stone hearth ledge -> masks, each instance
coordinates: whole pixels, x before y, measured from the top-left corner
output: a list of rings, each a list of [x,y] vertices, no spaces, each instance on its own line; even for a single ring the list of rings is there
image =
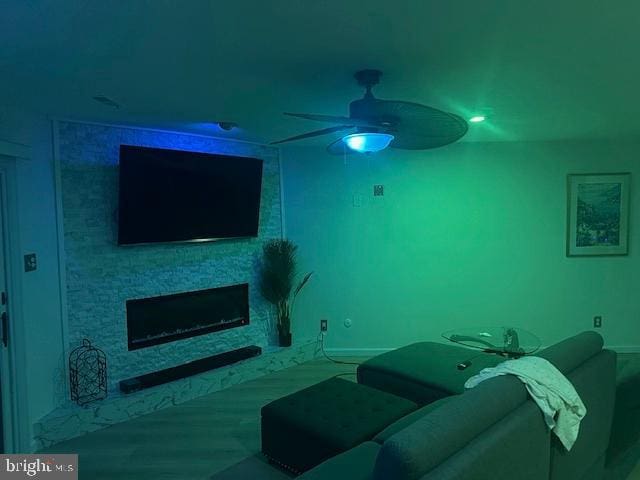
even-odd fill
[[[306,362],[316,357],[316,340],[309,340],[289,348],[269,347],[263,349],[262,355],[238,362],[231,365],[125,395],[119,392],[110,392],[107,398],[82,407],[70,402],[56,409],[33,424],[34,440],[34,449],[38,450],[97,430],[197,398],[264,375]]]

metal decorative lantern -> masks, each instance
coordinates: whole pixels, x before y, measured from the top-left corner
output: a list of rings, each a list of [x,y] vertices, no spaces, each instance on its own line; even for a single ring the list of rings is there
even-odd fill
[[[93,401],[106,398],[107,394],[107,366],[106,357],[103,351],[97,348],[93,347],[88,339],[84,339],[81,346],[73,350],[69,356],[70,387],[71,399],[80,405],[84,405]]]

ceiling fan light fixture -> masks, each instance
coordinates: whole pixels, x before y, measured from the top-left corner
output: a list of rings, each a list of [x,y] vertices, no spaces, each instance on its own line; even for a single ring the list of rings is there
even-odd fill
[[[483,115],[476,115],[474,116],[473,116],[468,120],[472,123],[478,123],[482,122],[486,120],[486,117]]]
[[[346,146],[355,151],[361,153],[372,153],[380,151],[388,147],[394,137],[393,135],[386,133],[373,133],[364,132],[360,133],[356,133],[344,136],[342,140]]]

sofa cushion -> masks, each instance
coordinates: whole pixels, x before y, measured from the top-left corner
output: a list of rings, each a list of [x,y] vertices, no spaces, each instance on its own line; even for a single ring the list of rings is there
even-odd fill
[[[573,370],[590,358],[599,353],[603,347],[603,338],[598,333],[591,331],[586,331],[557,343],[537,353],[536,356],[544,358],[550,362],[561,372],[565,375]]]
[[[465,381],[485,368],[494,366],[505,360],[503,357],[453,345],[430,342],[418,342],[380,355],[366,361],[357,368],[358,382],[404,397],[424,405],[449,395],[463,393]],[[458,370],[457,365],[471,359],[471,365],[464,370]]]
[[[272,402],[262,408],[262,451],[272,461],[296,473],[304,472],[331,457],[373,438],[377,433],[396,420],[417,409],[417,405],[411,401],[349,381],[339,378],[332,378]]]
[[[515,376],[503,376],[487,380],[462,395],[458,395],[392,436],[385,441],[376,460],[374,479],[383,480],[391,478],[401,480],[411,480],[419,478],[468,444],[473,439],[527,401],[527,395],[524,385]]]
[[[331,458],[310,470],[298,478],[302,480],[369,480],[372,474],[376,457],[380,449],[380,445],[374,442],[367,441],[343,453]]]
[[[455,397],[452,396],[446,397],[431,403],[401,418],[387,427],[375,436],[373,440],[379,444],[383,443],[393,435],[397,433],[433,411],[449,401]]]
[[[461,449],[441,462],[419,479],[423,480],[547,480],[549,476],[550,438],[548,428],[538,407],[533,401],[529,400],[477,436]]]

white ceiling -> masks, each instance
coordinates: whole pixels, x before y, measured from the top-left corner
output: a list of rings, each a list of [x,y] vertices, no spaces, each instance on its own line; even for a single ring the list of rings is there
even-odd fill
[[[220,130],[201,124],[226,119],[242,126],[231,135],[250,140],[270,141],[328,125],[284,117],[282,111],[347,114],[347,103],[362,93],[351,77],[355,69],[378,68],[384,71],[381,85],[374,91],[378,97],[416,101],[466,116],[479,112],[489,112],[489,121],[471,128],[466,140],[481,141],[640,137],[640,59],[640,2],[636,0],[367,0],[89,0],[0,0],[0,104],[24,107],[66,117],[219,134]],[[118,110],[95,103],[93,95],[106,95],[122,105]]]

